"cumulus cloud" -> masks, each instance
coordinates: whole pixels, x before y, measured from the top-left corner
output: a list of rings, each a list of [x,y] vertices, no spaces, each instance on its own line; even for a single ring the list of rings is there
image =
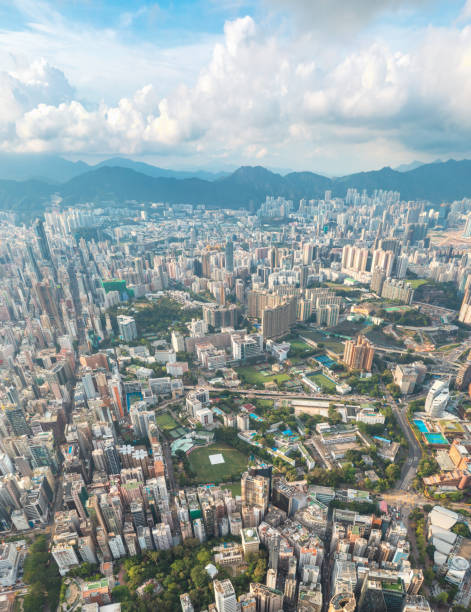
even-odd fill
[[[249,16],[225,23],[223,39],[215,44],[209,61],[193,80],[162,93],[159,83],[152,82],[112,103],[86,101],[77,94],[62,71],[42,59],[0,74],[0,149],[16,151],[53,151],[69,153],[191,155],[198,165],[215,158],[248,163],[263,159],[265,163],[304,167],[340,156],[369,164],[396,163],[408,152],[447,156],[456,152],[470,153],[471,119],[469,104],[471,97],[471,26],[428,29],[414,47],[402,52],[392,49],[383,41],[365,44],[337,59],[326,60],[317,54],[305,39],[282,37],[266,31]],[[364,2],[365,14],[372,14],[371,4]]]

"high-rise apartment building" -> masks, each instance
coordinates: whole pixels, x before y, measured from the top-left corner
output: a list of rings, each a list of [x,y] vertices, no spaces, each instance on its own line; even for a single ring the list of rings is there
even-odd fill
[[[254,596],[257,602],[257,612],[278,612],[283,609],[283,593],[280,591],[258,583],[250,583],[250,594]]]
[[[123,340],[127,342],[135,340],[137,337],[137,329],[135,321],[133,317],[125,315],[117,315],[117,321],[120,335]]]
[[[346,341],[345,346],[343,360],[349,369],[367,371],[371,371],[374,354],[374,350],[369,341],[364,336],[360,335],[354,340]]]
[[[281,337],[289,333],[291,326],[295,324],[296,320],[296,299],[289,299],[285,302],[272,308],[265,308],[262,315],[262,333],[264,339],[277,338]]]
[[[263,512],[265,512],[268,506],[269,496],[269,479],[261,475],[253,475],[249,472],[245,472],[242,476],[241,481],[241,487],[242,503],[249,506],[255,505],[263,508]]]

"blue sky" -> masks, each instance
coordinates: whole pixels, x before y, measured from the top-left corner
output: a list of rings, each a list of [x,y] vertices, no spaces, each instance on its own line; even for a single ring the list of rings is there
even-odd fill
[[[264,0],[248,2],[233,0],[173,1],[107,0],[0,0],[0,151],[51,153],[92,160],[119,154],[173,168],[234,168],[241,164],[311,170],[338,174],[412,161],[471,156],[471,119],[468,107],[471,96],[471,0]]]

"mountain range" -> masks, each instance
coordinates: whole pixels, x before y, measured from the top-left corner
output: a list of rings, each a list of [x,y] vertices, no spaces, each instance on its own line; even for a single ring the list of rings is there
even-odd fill
[[[257,207],[268,195],[285,197],[297,201],[302,198],[323,198],[325,190],[331,190],[334,196],[344,197],[348,188],[371,191],[375,189],[399,191],[403,200],[427,200],[434,203],[471,197],[471,160],[439,162],[424,164],[407,171],[394,170],[388,167],[375,171],[363,172],[335,178],[330,178],[311,172],[292,172],[284,176],[261,167],[241,167],[231,174],[219,176],[207,172],[205,178],[191,173],[161,169],[149,164],[115,157],[92,167],[82,162],[72,162],[56,156],[15,156],[14,162],[5,154],[0,156],[0,202],[0,208],[30,214],[40,213],[51,201],[51,197],[57,194],[67,204],[93,201],[98,203],[135,201],[179,203],[203,203],[209,206],[235,208],[252,206]]]

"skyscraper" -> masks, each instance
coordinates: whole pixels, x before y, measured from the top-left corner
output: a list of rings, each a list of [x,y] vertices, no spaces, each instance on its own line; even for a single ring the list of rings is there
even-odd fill
[[[217,612],[236,612],[237,608],[237,601],[234,588],[230,580],[226,579],[221,581],[215,579],[213,582],[215,597],[215,603]]]
[[[233,243],[231,240],[227,240],[225,246],[225,267],[228,272],[232,272],[234,268],[233,261]]]
[[[44,227],[44,223],[41,219],[37,219],[33,225],[33,229],[36,236],[40,253],[43,259],[47,260],[48,262],[52,262],[51,254],[47,238]]]

